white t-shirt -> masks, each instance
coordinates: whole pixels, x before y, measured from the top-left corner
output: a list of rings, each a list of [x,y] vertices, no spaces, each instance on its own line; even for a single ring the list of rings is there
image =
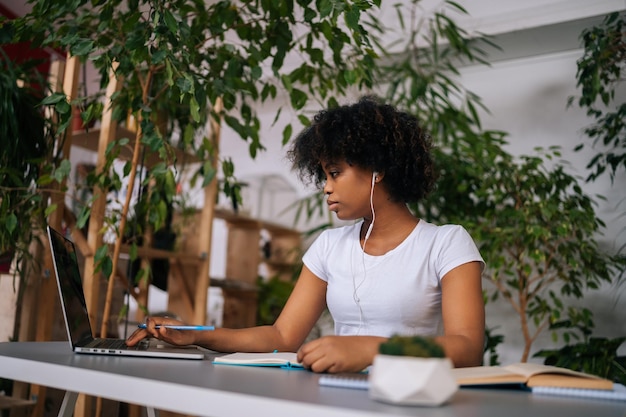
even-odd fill
[[[368,255],[361,250],[359,239],[362,221],[353,225],[325,230],[315,241],[303,256],[303,262],[317,277],[327,282],[326,302],[335,323],[335,335],[372,335],[388,337],[394,334],[431,336],[440,335],[443,331],[441,311],[441,278],[453,268],[472,261],[484,262],[472,238],[462,226],[456,225],[437,226],[421,220],[409,236],[394,249],[381,256]]]

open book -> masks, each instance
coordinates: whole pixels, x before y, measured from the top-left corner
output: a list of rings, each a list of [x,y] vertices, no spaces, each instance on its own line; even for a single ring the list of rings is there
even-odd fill
[[[518,363],[513,365],[503,366],[486,366],[462,368],[454,368],[452,372],[460,386],[469,386],[515,384],[525,385],[530,388],[535,387],[554,387],[613,390],[613,382],[596,376],[559,367],[532,363]]]
[[[297,354],[293,352],[281,352],[259,353],[241,353],[239,352],[217,357],[213,360],[213,364],[222,364],[246,366],[265,366],[291,368],[302,368],[303,366],[297,360]]]

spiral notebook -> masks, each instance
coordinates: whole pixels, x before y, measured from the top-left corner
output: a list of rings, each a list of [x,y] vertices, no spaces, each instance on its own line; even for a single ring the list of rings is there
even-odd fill
[[[321,375],[318,382],[320,386],[325,386],[332,387],[356,389],[365,390],[369,389],[368,375],[363,373],[358,374],[329,374]]]
[[[276,352],[260,353],[254,353],[238,352],[221,356],[214,358],[213,363],[217,364],[245,366],[261,366],[270,367],[293,368],[297,368],[302,369],[303,367],[297,360],[297,354],[294,352]]]
[[[612,390],[581,389],[571,388],[549,387],[543,386],[530,388],[532,393],[538,395],[563,396],[607,400],[626,401],[626,386],[615,382]]]

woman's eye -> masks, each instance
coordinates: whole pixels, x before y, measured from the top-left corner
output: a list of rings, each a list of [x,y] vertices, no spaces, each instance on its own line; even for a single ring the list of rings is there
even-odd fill
[[[330,177],[335,178],[338,174],[338,172],[334,171],[330,171],[332,172],[329,172]]]

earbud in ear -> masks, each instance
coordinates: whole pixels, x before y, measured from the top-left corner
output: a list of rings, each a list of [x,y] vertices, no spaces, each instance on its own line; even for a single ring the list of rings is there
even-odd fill
[[[372,183],[373,185],[378,178],[378,172],[374,171],[372,177]]]

